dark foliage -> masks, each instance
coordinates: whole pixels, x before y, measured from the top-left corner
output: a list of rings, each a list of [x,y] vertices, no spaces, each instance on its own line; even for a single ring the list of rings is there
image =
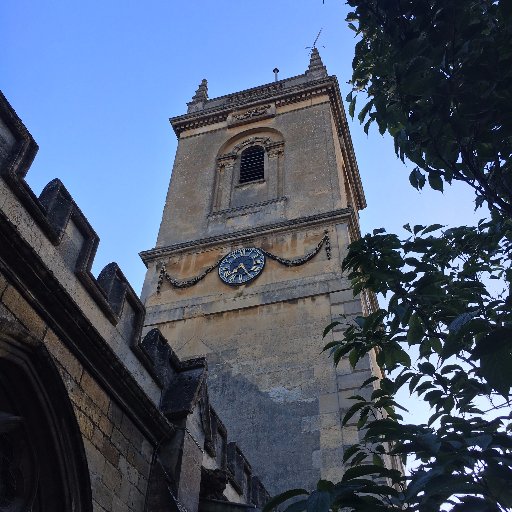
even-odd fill
[[[302,497],[287,507],[287,512],[326,512],[330,509],[362,511],[500,511],[512,508],[512,426],[509,402],[512,379],[512,298],[510,293],[512,234],[512,0],[347,0],[353,10],[346,19],[358,38],[353,65],[352,92],[348,98],[350,115],[354,117],[357,98],[364,94],[369,98],[357,116],[367,132],[372,123],[393,136],[398,157],[417,165],[408,179],[417,190],[428,182],[431,188],[442,191],[445,184],[458,179],[474,189],[477,208],[485,203],[490,215],[473,227],[405,226],[405,238],[379,229],[351,244],[343,266],[352,281],[356,294],[383,294],[388,304],[365,317],[345,318],[327,327],[324,336],[338,323],[346,324],[344,340],[331,342],[325,346],[336,364],[347,356],[353,367],[372,350],[385,377],[372,377],[361,387],[374,386],[370,397],[354,396],[354,404],[347,412],[342,423],[356,422],[363,439],[343,454],[347,467],[340,483],[320,481],[316,491],[295,490],[276,497],[267,506],[268,510],[294,497]],[[405,424],[395,394],[405,387],[414,401],[423,401],[431,414],[427,424]],[[405,476],[395,461],[416,460],[410,476]]]

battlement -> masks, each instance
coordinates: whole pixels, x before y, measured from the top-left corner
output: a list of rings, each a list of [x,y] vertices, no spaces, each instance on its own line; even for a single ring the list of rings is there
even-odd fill
[[[99,243],[98,236],[62,182],[57,179],[48,182],[38,198],[24,179],[39,147],[1,92],[0,94],[0,348],[15,337],[31,357],[37,359],[39,353],[47,354],[51,370],[58,369],[74,412],[76,426],[85,445],[88,471],[84,481],[90,481],[93,501],[106,510],[115,510],[123,503],[132,511],[173,506],[193,512],[206,507],[211,499],[223,501],[225,510],[234,502],[260,507],[269,496],[246,462],[241,471],[237,459],[230,463],[228,433],[209,404],[207,385],[207,365],[203,358],[180,360],[160,332],[155,329],[142,336],[145,313],[144,306],[117,264],[109,262],[95,278],[91,270]],[[225,482],[213,492],[207,469],[225,476]],[[12,381],[13,390],[20,383]]]

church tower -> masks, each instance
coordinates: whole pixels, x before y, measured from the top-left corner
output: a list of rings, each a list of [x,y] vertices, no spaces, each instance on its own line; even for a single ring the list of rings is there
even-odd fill
[[[341,426],[342,413],[353,403],[348,397],[360,393],[359,386],[377,370],[371,358],[354,371],[344,358],[336,369],[323,350],[322,330],[334,320],[367,313],[371,306],[368,298],[354,297],[347,278],[341,273],[341,265],[348,243],[359,236],[358,211],[366,205],[337,79],[329,76],[315,47],[306,73],[277,81],[268,84],[209,100],[206,80],[202,81],[185,114],[169,120],[179,141],[156,247],[140,254],[148,269],[142,294],[147,309],[146,330],[157,326],[181,359],[206,355],[209,369],[208,383],[211,402],[272,494],[296,486],[313,488],[319,478],[335,480],[341,478],[343,450],[357,441],[356,425]],[[330,334],[330,339],[341,339],[341,329]]]

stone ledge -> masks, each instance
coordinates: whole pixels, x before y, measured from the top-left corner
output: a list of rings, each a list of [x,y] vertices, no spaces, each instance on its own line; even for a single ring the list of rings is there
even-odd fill
[[[325,225],[325,221],[343,221],[348,222],[350,218],[354,215],[354,210],[350,207],[320,214],[288,220],[267,225],[241,230],[226,234],[218,235],[197,240],[193,240],[163,247],[159,247],[138,253],[147,267],[150,262],[171,256],[175,254],[184,252],[192,248],[198,250],[224,243],[228,243],[233,241],[242,242],[255,237],[277,232],[281,232],[289,230],[293,228],[300,228],[312,226],[319,224]]]
[[[146,316],[146,326],[213,314],[286,301],[328,294],[334,291],[342,290],[346,285],[341,275],[335,274],[320,277],[314,276],[306,279],[292,280],[281,284],[281,288],[276,288],[276,282],[260,288],[254,293],[236,298],[221,300],[216,296],[204,297],[201,303],[201,298],[195,298],[184,301],[175,302],[172,306],[148,306]]]

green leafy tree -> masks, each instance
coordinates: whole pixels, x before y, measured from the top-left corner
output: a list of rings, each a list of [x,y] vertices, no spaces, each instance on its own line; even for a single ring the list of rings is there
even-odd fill
[[[268,510],[293,498],[287,512],[326,512],[330,509],[365,511],[499,511],[512,509],[512,427],[509,401],[512,384],[512,298],[510,293],[512,240],[512,0],[347,0],[353,10],[346,19],[358,38],[353,65],[352,92],[347,99],[350,113],[354,117],[357,97],[368,95],[358,117],[367,133],[372,123],[393,136],[398,157],[417,165],[408,179],[417,190],[428,185],[439,191],[454,179],[465,183],[475,190],[476,206],[486,205],[490,215],[473,227],[407,226],[403,237],[378,229],[351,244],[343,266],[353,283],[355,293],[385,295],[388,303],[365,317],[350,318],[343,339],[325,345],[336,365],[347,354],[353,367],[372,349],[385,377],[369,379],[362,387],[373,386],[373,392],[354,396],[354,404],[342,419],[344,424],[355,422],[361,431],[361,441],[344,452],[346,469],[340,482],[320,481],[315,492],[296,488],[269,501]],[[402,418],[396,396],[403,387],[431,410],[427,424],[406,424]],[[390,460],[416,460],[410,475],[406,477]],[[337,324],[327,326],[324,336]]]
[[[429,185],[436,190],[442,190],[444,181],[460,180],[475,189],[478,206],[484,201],[511,217],[512,213],[512,162],[512,86],[512,3],[508,0],[495,1],[491,0],[348,0],[347,4],[355,10],[348,15],[349,26],[360,36],[355,48],[352,83],[354,90],[349,96],[349,113],[354,116],[358,91],[367,92],[368,100],[357,116],[367,132],[371,123],[376,122],[381,133],[388,131],[394,138],[396,152],[403,161],[406,157],[417,166],[410,175],[411,184],[418,189],[423,187],[427,177]]]

